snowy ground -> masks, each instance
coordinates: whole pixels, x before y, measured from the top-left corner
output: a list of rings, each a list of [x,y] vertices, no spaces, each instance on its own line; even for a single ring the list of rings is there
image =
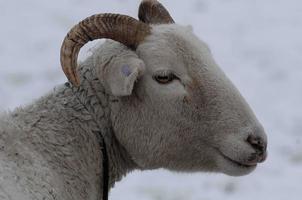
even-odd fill
[[[174,1],[162,0],[178,23],[193,26],[197,35],[209,44],[218,63],[238,87],[249,103],[266,129],[269,139],[269,156],[267,162],[259,166],[253,174],[243,177],[236,178],[214,174],[177,174],[164,171],[136,172],[128,176],[111,191],[111,200],[221,200],[240,200],[244,199],[249,200],[296,200],[301,199],[302,193],[302,40],[302,0],[253,0],[249,1],[231,0],[198,0]],[[62,39],[70,27],[85,17],[99,12],[111,12],[127,14],[132,16],[136,16],[139,0],[54,0],[50,1],[42,0],[0,0],[0,110],[12,109],[18,105],[28,103],[45,93],[57,84],[62,83],[65,79],[59,65],[59,51]]]

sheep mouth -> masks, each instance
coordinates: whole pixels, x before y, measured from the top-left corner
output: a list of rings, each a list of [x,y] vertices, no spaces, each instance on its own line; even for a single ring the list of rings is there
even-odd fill
[[[257,163],[245,163],[234,160],[231,158],[227,156],[220,152],[219,152],[222,157],[226,160],[241,168],[252,168],[257,166]]]

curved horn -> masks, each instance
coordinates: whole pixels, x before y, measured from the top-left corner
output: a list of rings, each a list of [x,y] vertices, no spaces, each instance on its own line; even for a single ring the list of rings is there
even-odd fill
[[[75,26],[69,31],[62,44],[60,57],[61,63],[62,68],[66,76],[71,83],[76,86],[80,86],[80,81],[79,77],[77,73],[77,60],[79,52],[82,46],[83,46],[90,41],[97,39],[108,38],[119,42],[131,48],[135,48],[143,41],[146,36],[150,34],[151,29],[148,25],[128,16],[116,14],[99,14],[91,16],[85,19]]]
[[[144,1],[140,4],[139,11],[139,18],[142,22],[150,24],[171,24],[175,23],[173,19],[170,15],[169,13],[163,5],[156,0],[142,0]]]

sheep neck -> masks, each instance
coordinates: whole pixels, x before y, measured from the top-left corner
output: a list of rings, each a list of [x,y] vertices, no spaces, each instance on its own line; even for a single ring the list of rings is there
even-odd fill
[[[75,94],[78,98],[81,103],[91,115],[97,125],[99,129],[99,134],[100,148],[105,149],[108,157],[108,164],[109,172],[108,176],[109,186],[109,191],[114,185],[118,181],[129,172],[137,168],[136,164],[132,160],[128,153],[118,141],[115,137],[110,118],[110,108],[109,104],[111,97],[105,90],[98,78],[94,75],[96,74],[95,70],[88,65],[88,67],[84,65],[84,66],[80,68],[82,80],[80,88],[71,87]],[[104,165],[100,166],[104,171]],[[102,155],[104,163],[104,157],[107,155]],[[104,177],[101,177],[103,181],[104,185]],[[102,188],[105,189],[103,184]],[[104,195],[104,190],[102,191]],[[104,154],[104,150],[102,153]]]
[[[75,88],[69,84],[62,85],[57,87],[51,92],[30,105],[17,109],[9,115],[10,126],[22,131],[9,136],[15,138],[10,140],[19,145],[7,145],[19,152],[13,155],[15,159],[23,163],[21,167],[27,169],[26,174],[17,171],[24,182],[33,185],[33,191],[51,189],[55,195],[61,196],[61,199],[102,199],[103,188],[102,181],[102,172],[103,168],[102,163],[103,157],[101,149],[106,145],[108,159],[109,177],[109,189],[118,181],[131,170],[137,168],[127,152],[115,137],[110,118],[110,109],[109,102],[110,96],[105,92],[104,88],[96,77],[89,62],[85,62],[86,66],[80,68],[82,80],[81,87]],[[44,180],[45,174],[49,175],[49,179]],[[26,152],[30,152],[35,156],[28,156]],[[105,142],[100,142],[101,134]],[[36,163],[34,168],[31,163]],[[45,191],[45,195],[49,194]]]

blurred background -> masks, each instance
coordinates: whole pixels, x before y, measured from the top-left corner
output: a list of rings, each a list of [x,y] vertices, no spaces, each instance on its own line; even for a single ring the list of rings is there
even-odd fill
[[[297,200],[302,198],[302,0],[252,0],[248,1],[234,0],[188,0],[184,1],[160,0],[168,9],[176,22],[185,25],[192,25],[196,34],[209,45],[217,62],[239,89],[247,100],[264,126],[269,138],[269,156],[267,161],[259,166],[254,173],[247,176],[234,178],[225,175],[200,173],[192,174],[179,174],[161,170],[145,172],[135,172],[129,175],[116,185],[110,195],[112,200],[230,200],[265,200],[269,199],[280,200]],[[60,68],[59,59],[60,45],[69,28],[84,18],[96,13],[110,12],[126,14],[136,18],[139,0],[34,0],[0,0],[0,110],[11,110],[22,104],[27,104],[50,90],[56,85],[64,82],[65,78]],[[92,43],[80,53],[83,60]]]

